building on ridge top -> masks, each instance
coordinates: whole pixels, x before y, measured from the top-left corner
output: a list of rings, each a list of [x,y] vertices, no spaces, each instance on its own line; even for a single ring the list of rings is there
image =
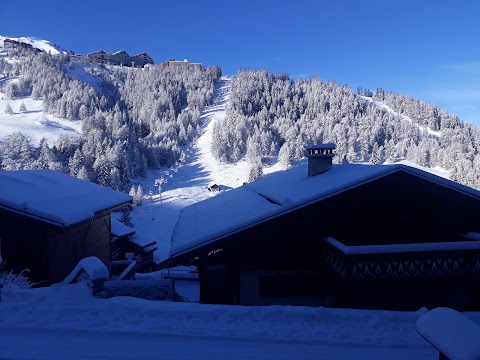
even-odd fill
[[[154,63],[152,58],[148,54],[144,52],[133,56],[130,56],[125,50],[121,50],[111,54],[108,53],[103,50],[100,50],[95,52],[87,54],[87,58],[92,62],[118,66],[137,67],[143,68],[145,65]]]
[[[14,39],[5,38],[3,42],[5,43],[3,45],[5,50],[24,49],[31,50],[37,52],[43,51],[42,50],[35,48],[30,44],[20,41],[12,40]]]
[[[182,61],[174,60],[175,59],[170,59],[159,65],[163,68],[184,68],[201,70],[205,69],[201,63],[190,63],[187,58]]]

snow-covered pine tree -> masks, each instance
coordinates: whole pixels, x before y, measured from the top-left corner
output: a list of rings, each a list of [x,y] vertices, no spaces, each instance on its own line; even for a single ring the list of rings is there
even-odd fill
[[[0,152],[2,155],[2,159],[1,164],[2,170],[20,170],[32,168],[33,160],[33,149],[28,138],[20,132],[16,132],[7,136],[0,145]]]
[[[380,153],[379,146],[377,142],[375,142],[373,146],[370,162],[373,164],[378,165],[382,164],[381,163],[381,158]]]
[[[54,151],[49,147],[46,139],[42,137],[38,151],[37,157],[33,163],[32,168],[39,169],[49,169],[60,170],[61,166],[58,162],[55,155]]]
[[[23,113],[27,111],[27,109],[25,103],[22,101],[19,107],[19,112]]]
[[[252,164],[250,169],[248,178],[248,182],[252,182],[257,180],[261,178],[263,175],[263,167],[261,163],[261,161],[257,160],[256,162]]]
[[[136,185],[132,185],[129,192],[129,195],[133,198],[133,202],[135,202],[136,191],[135,186]]]
[[[138,185],[135,195],[136,201],[137,204],[141,204],[143,201],[143,189],[141,185]]]
[[[5,108],[5,113],[9,115],[13,115],[14,113],[12,108],[10,104],[11,103],[8,103]]]

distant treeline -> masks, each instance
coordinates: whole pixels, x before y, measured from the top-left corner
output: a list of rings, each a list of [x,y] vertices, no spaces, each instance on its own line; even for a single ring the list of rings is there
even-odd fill
[[[296,159],[303,157],[305,145],[332,141],[337,147],[335,161],[342,163],[369,161],[378,164],[406,159],[426,167],[440,167],[451,170],[451,179],[475,188],[480,188],[480,131],[475,127],[462,121],[439,108],[404,95],[378,89],[374,92],[360,89],[355,92],[346,85],[323,81],[317,78],[302,79],[294,81],[285,74],[276,74],[261,70],[248,70],[239,72],[233,80],[225,121],[215,126],[212,147],[213,154],[220,160],[234,162],[244,157],[252,163],[251,178],[259,177],[259,163],[266,162],[276,155],[285,166],[289,166]],[[382,102],[394,111],[389,111],[384,107],[376,105],[374,101]]]

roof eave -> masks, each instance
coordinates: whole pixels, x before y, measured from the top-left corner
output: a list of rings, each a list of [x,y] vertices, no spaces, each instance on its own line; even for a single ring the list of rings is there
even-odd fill
[[[74,222],[69,222],[69,223],[57,221],[47,217],[35,214],[12,207],[4,204],[0,204],[0,208],[2,208],[8,211],[16,213],[39,221],[62,228],[67,229],[65,228],[70,228],[89,221],[95,217],[103,212],[111,212],[124,207],[125,206],[133,202],[129,200],[95,212],[93,216],[90,216]]]

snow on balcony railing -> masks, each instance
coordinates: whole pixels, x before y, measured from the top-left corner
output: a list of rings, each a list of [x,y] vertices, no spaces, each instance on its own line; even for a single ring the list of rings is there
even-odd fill
[[[461,250],[480,249],[480,241],[459,241],[447,242],[425,243],[394,244],[376,245],[366,245],[348,246],[344,244],[332,237],[329,237],[324,240],[346,255],[377,254],[397,253],[420,252],[442,251],[453,250]]]

